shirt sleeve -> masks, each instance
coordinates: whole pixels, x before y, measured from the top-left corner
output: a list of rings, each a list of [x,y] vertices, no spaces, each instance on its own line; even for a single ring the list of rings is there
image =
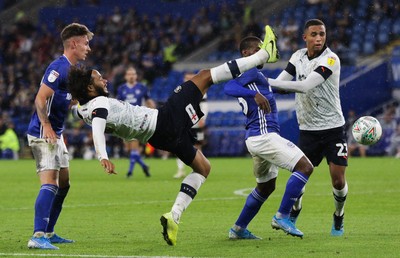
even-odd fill
[[[90,111],[92,115],[92,117],[95,117],[97,114],[96,110],[103,109],[104,109],[107,111],[107,115],[108,114],[110,107],[109,100],[107,97],[101,96],[100,97],[96,97],[92,102],[89,109],[89,113]],[[96,113],[93,113],[94,112]]]
[[[224,85],[224,91],[227,95],[235,97],[253,97],[255,96],[257,92],[244,87],[236,80],[231,80]]]
[[[315,71],[317,72],[326,79],[333,73],[337,72],[335,71],[340,71],[340,61],[337,55],[333,53],[331,53],[321,58],[318,68]]]
[[[309,74],[305,80],[301,81],[282,81],[274,79],[268,79],[268,81],[271,86],[281,90],[285,90],[293,92],[304,93],[313,88],[314,88],[319,85],[325,81],[324,77],[322,76],[318,73],[314,71]]]
[[[59,67],[61,66],[53,65],[52,64],[48,66],[42,79],[42,83],[46,85],[55,91],[58,89],[62,80],[62,74],[61,67]]]
[[[92,130],[94,146],[96,151],[97,156],[100,162],[103,158],[108,160],[108,155],[106,149],[106,142],[104,133],[105,133],[106,124],[106,120],[102,118],[96,117],[92,120]]]

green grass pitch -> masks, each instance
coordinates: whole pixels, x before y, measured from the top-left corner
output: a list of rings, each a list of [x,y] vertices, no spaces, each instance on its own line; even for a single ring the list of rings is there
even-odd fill
[[[185,257],[400,257],[400,159],[386,158],[350,158],[347,173],[349,191],[345,212],[345,235],[341,237],[331,237],[330,232],[334,207],[329,174],[325,161],[316,169],[307,186],[302,211],[297,226],[306,234],[302,240],[271,229],[270,222],[279,205],[289,173],[285,170],[280,170],[276,190],[249,226],[250,231],[264,239],[257,241],[232,241],[227,238],[229,229],[238,217],[247,195],[255,185],[251,158],[211,158],[212,172],[192,203],[182,216],[176,246],[167,246],[162,237],[159,219],[162,214],[170,210],[180,186],[181,180],[172,179],[176,169],[176,161],[172,158],[167,160],[147,159],[153,177],[147,179],[137,165],[132,180],[124,178],[129,163],[126,159],[114,160],[119,174],[110,176],[104,173],[98,161],[71,160],[71,188],[55,231],[62,236],[77,240],[73,245],[59,245],[60,251],[27,250],[27,242],[32,233],[34,203],[39,187],[33,160],[0,161],[0,257],[26,256],[31,257],[141,257],[162,256]]]

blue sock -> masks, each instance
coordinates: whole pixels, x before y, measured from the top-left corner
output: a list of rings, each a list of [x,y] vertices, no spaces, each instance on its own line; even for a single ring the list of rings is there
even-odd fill
[[[256,188],[247,196],[246,202],[238,219],[235,224],[240,227],[243,228],[247,228],[247,227],[250,222],[256,215],[265,201],[268,199],[263,197],[262,197]]]
[[[148,166],[144,163],[144,162],[140,154],[138,154],[140,153],[136,151],[132,151],[131,154],[132,155],[134,156],[136,162],[138,162],[141,166],[143,168]]]
[[[299,197],[301,193],[303,187],[304,187],[308,180],[308,176],[305,175],[300,172],[294,171],[296,172],[293,172],[289,179],[288,179],[286,187],[279,210],[277,211],[283,215],[283,217],[288,217],[291,209],[293,205]]]
[[[58,188],[56,185],[48,184],[43,184],[41,187],[35,203],[35,208],[34,229],[34,233],[39,231],[41,232],[45,232],[49,221],[51,206],[52,208],[53,201],[58,190]]]
[[[52,233],[50,232],[54,232],[54,227],[58,219],[60,213],[62,209],[62,205],[67,194],[69,190],[70,186],[67,187],[58,189],[58,191],[54,199],[50,214],[50,218],[45,232]]]
[[[130,154],[129,161],[130,159],[130,164],[129,166],[128,173],[132,173],[133,170],[136,162],[136,158],[137,152],[135,151],[131,151]]]

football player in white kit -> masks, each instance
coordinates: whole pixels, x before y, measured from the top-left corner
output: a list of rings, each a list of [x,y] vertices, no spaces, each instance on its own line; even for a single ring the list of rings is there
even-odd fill
[[[125,140],[135,138],[142,142],[149,142],[153,147],[170,152],[174,154],[193,169],[193,172],[186,176],[181,183],[181,187],[171,211],[164,214],[160,217],[164,239],[169,245],[175,245],[177,240],[178,225],[181,215],[191,202],[208,175],[211,168],[210,163],[200,150],[194,148],[194,139],[190,132],[191,127],[198,122],[204,113],[200,110],[200,102],[210,86],[217,83],[235,78],[245,71],[262,64],[276,62],[279,57],[276,45],[276,36],[270,27],[266,25],[264,42],[260,46],[260,50],[253,55],[233,60],[219,66],[210,69],[202,70],[190,80],[178,86],[174,91],[165,104],[157,109],[152,109],[141,106],[136,106],[108,97],[107,82],[98,71],[75,67],[69,72],[69,89],[73,98],[79,101],[78,114],[85,122],[92,126],[94,144],[99,160],[108,174],[116,174],[114,164],[108,160],[104,133],[110,133]],[[260,108],[266,112],[270,112],[270,106],[263,102]]]
[[[299,147],[311,161],[317,167],[325,156],[326,157],[330,172],[333,190],[335,209],[331,234],[335,236],[342,236],[344,231],[343,224],[345,202],[348,190],[345,174],[345,170],[348,164],[347,159],[347,144],[345,128],[345,121],[341,107],[339,91],[340,67],[340,58],[326,46],[326,28],[323,22],[317,19],[312,19],[305,22],[303,38],[306,43],[306,47],[295,52],[291,57],[287,66],[276,79],[268,79],[269,84],[275,88],[287,91],[296,92],[296,110],[300,131]],[[295,223],[301,208],[301,197],[293,207],[291,214],[292,219]],[[297,81],[291,81],[294,77]]]

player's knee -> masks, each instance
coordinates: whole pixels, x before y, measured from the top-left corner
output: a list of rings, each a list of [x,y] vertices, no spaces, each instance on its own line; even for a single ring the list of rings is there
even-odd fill
[[[342,190],[345,186],[345,182],[346,184],[345,180],[344,180],[337,178],[338,179],[334,179],[332,180],[332,184],[333,188],[337,189],[338,190]]]
[[[266,198],[270,196],[274,191],[276,187],[276,179],[273,179],[265,183],[258,183],[257,185],[257,189],[260,193],[262,196],[262,197]]]
[[[305,166],[304,171],[305,169],[304,173],[308,175],[311,175],[314,169],[314,167],[311,163],[307,162],[307,164]]]

